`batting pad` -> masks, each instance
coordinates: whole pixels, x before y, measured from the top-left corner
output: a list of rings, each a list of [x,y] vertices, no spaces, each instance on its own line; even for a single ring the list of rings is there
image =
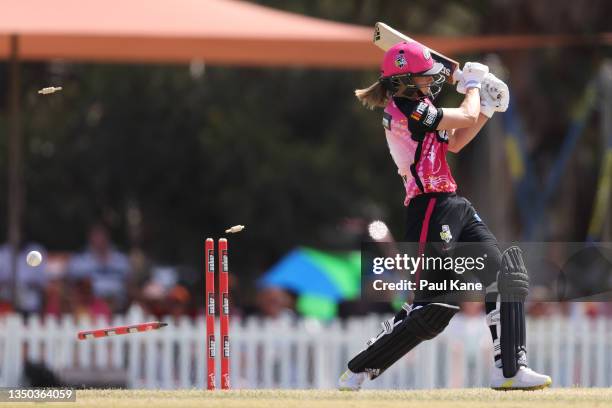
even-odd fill
[[[501,299],[500,312],[500,324],[501,328],[500,339],[502,366],[504,377],[509,378],[515,376],[521,365],[526,366],[526,336],[524,302],[528,294],[529,282],[521,251],[518,247],[511,247],[503,253],[501,269],[498,278],[498,288]]]
[[[383,330],[366,349],[361,352],[348,363],[348,367],[353,373],[364,372],[369,372],[371,380],[377,377],[389,367],[424,340],[432,339],[444,330],[452,318],[459,310],[458,306],[441,303],[431,303],[426,305],[414,308],[403,320],[394,323],[390,330]]]

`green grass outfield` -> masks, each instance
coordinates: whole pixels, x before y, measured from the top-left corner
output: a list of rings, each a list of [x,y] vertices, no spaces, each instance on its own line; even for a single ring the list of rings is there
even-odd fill
[[[566,388],[527,392],[501,392],[485,389],[454,389],[432,390],[390,391],[363,391],[356,393],[334,391],[298,390],[246,390],[209,392],[197,390],[167,391],[129,390],[87,390],[77,391],[77,402],[44,404],[36,403],[10,404],[19,408],[44,406],[76,408],[80,407],[121,408],[192,407],[203,408],[222,407],[226,408],[235,407],[245,408],[318,407],[365,407],[432,408],[447,407],[460,408],[485,407],[550,408],[575,407],[610,407],[612,403],[612,389],[596,388]],[[7,406],[7,403],[0,403],[0,407]]]

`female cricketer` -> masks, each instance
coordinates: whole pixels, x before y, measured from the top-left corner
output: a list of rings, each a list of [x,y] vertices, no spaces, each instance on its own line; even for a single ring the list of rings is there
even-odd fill
[[[514,246],[501,253],[496,239],[468,200],[456,194],[457,186],[446,160],[447,150],[455,154],[471,142],[494,112],[506,111],[509,101],[509,91],[505,83],[489,73],[486,65],[469,61],[458,76],[457,90],[466,96],[458,108],[439,108],[433,102],[446,79],[442,74],[443,66],[433,60],[428,49],[417,42],[402,42],[390,48],[384,56],[379,80],[368,88],[355,91],[357,98],[368,108],[384,107],[382,123],[390,152],[405,186],[407,219],[405,241],[426,244],[478,243],[478,249],[484,252],[488,266],[478,277],[485,288],[486,319],[493,339],[494,357],[490,383],[492,388],[500,390],[531,390],[545,388],[551,384],[551,377],[532,371],[527,364],[524,301],[528,292],[528,278],[520,249]],[[416,291],[413,304],[407,304],[392,318],[382,324],[383,330],[368,342],[366,348],[349,361],[348,368],[339,380],[339,390],[359,390],[367,379],[374,379],[421,342],[433,338],[443,331],[459,308],[455,303],[428,299],[425,293]]]

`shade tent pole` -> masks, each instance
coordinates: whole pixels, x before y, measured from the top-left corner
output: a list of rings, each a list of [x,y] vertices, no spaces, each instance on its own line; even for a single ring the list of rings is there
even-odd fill
[[[14,308],[18,308],[17,273],[17,263],[21,236],[24,186],[23,179],[23,139],[21,122],[20,87],[19,39],[17,35],[10,35],[9,85],[8,100],[9,110],[8,159],[8,204],[7,235],[10,253],[11,291],[11,300]]]

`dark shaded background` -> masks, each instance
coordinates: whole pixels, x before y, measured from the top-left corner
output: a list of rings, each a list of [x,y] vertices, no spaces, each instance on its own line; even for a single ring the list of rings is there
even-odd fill
[[[120,249],[141,248],[156,262],[201,267],[204,238],[219,235],[230,225],[245,224],[248,229],[230,240],[232,270],[241,278],[240,295],[249,298],[253,280],[296,244],[335,249],[357,249],[360,236],[350,229],[351,219],[385,219],[396,236],[403,235],[403,188],[387,150],[378,114],[362,109],[353,96],[353,89],[371,84],[378,72],[298,69],[258,69],[219,67],[131,65],[97,65],[57,62],[22,64],[23,121],[26,140],[26,188],[25,239],[44,244],[51,251],[74,251],[83,247],[88,226],[99,220],[109,226]],[[328,19],[370,25],[380,20],[411,34],[456,35],[538,33],[581,35],[611,30],[612,3],[604,1],[407,1],[261,0],[266,5]],[[499,52],[511,88],[513,104],[525,123],[530,160],[543,179],[560,147],[578,96],[597,73],[602,60],[611,55],[610,48],[590,47]],[[599,118],[595,113],[564,175],[564,183],[548,209],[556,225],[540,234],[539,239],[585,240],[600,165]],[[478,206],[484,218],[497,206],[496,195],[483,187],[482,178],[498,162],[481,160],[488,143],[504,142],[489,128],[452,162],[462,191]],[[503,224],[493,225],[506,240],[521,236],[521,227],[513,202]],[[0,65],[0,134],[7,134],[7,62]],[[0,137],[0,191],[7,191],[6,137]],[[61,84],[65,90],[52,97],[40,98],[35,91],[48,84]],[[448,86],[440,98],[441,105],[457,105],[461,98]],[[6,241],[6,218],[0,216],[0,238]],[[0,195],[0,214],[7,214],[6,194]],[[483,60],[483,55],[461,55],[458,60]],[[507,180],[499,180],[500,189],[512,190]]]

